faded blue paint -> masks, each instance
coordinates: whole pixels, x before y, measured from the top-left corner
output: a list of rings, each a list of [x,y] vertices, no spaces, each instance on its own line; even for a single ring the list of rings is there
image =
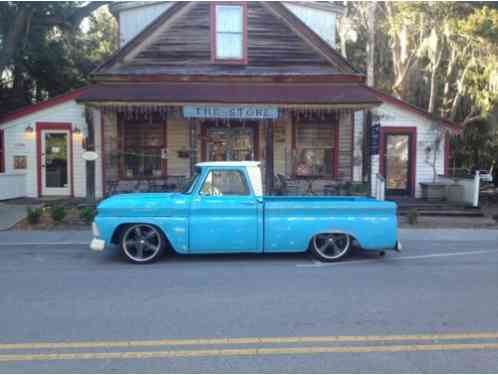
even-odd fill
[[[397,241],[397,226],[396,203],[360,197],[255,197],[253,188],[249,182],[250,196],[201,196],[199,192],[210,170],[236,170],[241,171],[246,180],[250,181],[246,168],[230,166],[222,167],[203,166],[199,177],[195,181],[190,193],[151,193],[118,195],[105,200],[98,206],[98,214],[95,220],[100,233],[99,238],[104,240],[108,246],[116,229],[123,224],[143,223],[154,225],[162,230],[178,253],[182,253],[285,252],[303,252],[307,250],[311,238],[318,233],[331,232],[340,232],[347,233],[354,237],[361,247],[366,250],[394,249]]]

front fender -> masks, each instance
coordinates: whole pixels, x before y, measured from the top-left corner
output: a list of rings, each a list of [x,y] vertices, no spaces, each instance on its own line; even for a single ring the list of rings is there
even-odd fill
[[[188,253],[188,230],[187,219],[183,217],[135,217],[131,218],[115,217],[99,217],[98,215],[95,219],[95,223],[97,226],[100,233],[99,238],[105,241],[106,246],[111,245],[113,237],[116,232],[122,225],[141,224],[146,224],[155,226],[161,230],[168,240],[175,251],[179,253]]]

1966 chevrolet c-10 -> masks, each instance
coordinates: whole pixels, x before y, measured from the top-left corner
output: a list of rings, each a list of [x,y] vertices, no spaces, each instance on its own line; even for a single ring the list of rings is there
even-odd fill
[[[101,251],[111,244],[119,245],[125,257],[133,263],[146,263],[155,261],[168,249],[183,254],[304,252],[308,250],[321,261],[335,261],[344,257],[349,251],[353,244],[365,250],[383,252],[389,249],[398,250],[396,205],[392,202],[379,201],[366,197],[264,196],[259,162],[210,162],[197,164],[197,172],[183,191],[176,193],[152,193],[116,195],[99,203],[93,227],[94,238],[90,246],[93,250]]]

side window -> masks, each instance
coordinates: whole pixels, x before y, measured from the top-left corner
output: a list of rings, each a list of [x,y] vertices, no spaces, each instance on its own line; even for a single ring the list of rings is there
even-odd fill
[[[239,171],[210,171],[201,189],[200,194],[206,196],[238,196],[249,195],[249,190],[244,175]]]

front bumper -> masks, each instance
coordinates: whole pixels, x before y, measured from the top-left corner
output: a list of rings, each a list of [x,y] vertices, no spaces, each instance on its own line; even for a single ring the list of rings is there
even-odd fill
[[[400,241],[397,241],[394,250],[398,252],[401,252],[402,248],[402,245]]]
[[[95,251],[103,251],[105,248],[105,241],[97,238],[93,238],[90,244],[90,249],[91,249]]]

